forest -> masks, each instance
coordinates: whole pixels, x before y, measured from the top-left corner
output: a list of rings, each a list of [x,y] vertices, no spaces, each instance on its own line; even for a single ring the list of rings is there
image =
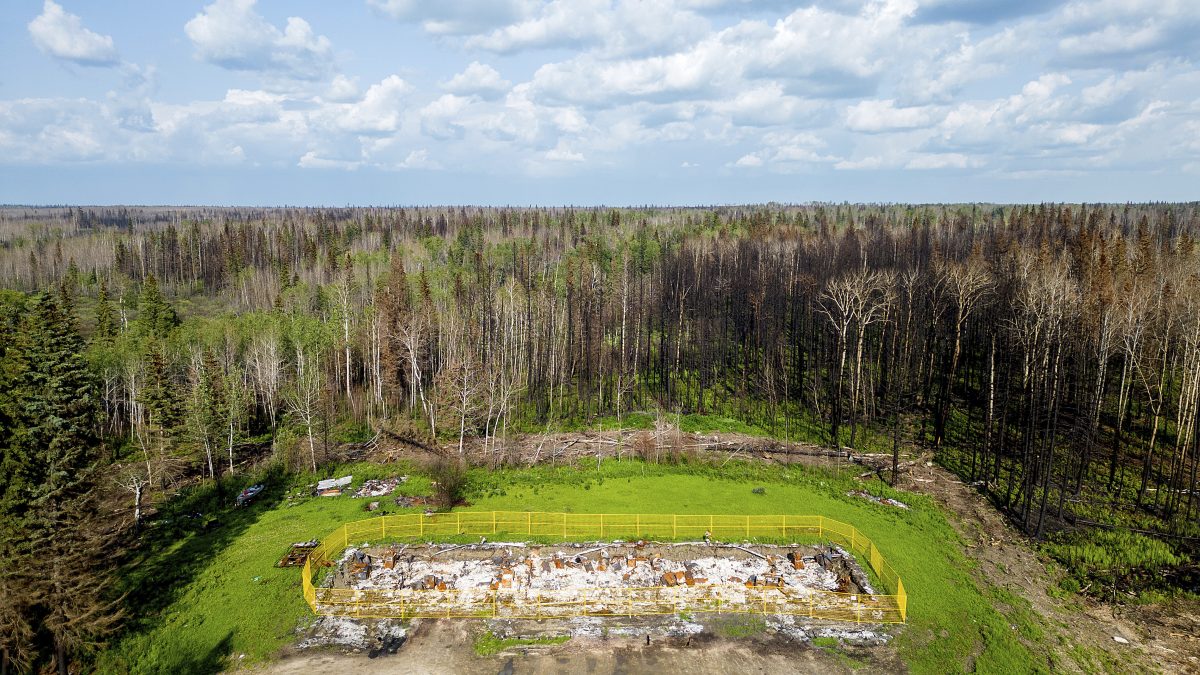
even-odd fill
[[[902,448],[920,450],[979,489],[1024,532],[1066,563],[1090,568],[1101,582],[1116,575],[1161,589],[1195,589],[1196,569],[1187,562],[1200,538],[1197,470],[1200,465],[1200,203],[1104,205],[770,205],[704,208],[3,208],[0,212],[0,554],[0,633],[5,663],[31,663],[42,653],[81,650],[121,617],[116,599],[77,586],[104,587],[104,548],[141,523],[145,511],[187,484],[218,480],[265,459],[294,471],[317,471],[337,443],[366,440],[382,430],[425,444],[481,442],[493,469],[509,464],[512,438],[549,429],[623,425],[631,415],[705,415],[743,421],[786,441],[892,455],[895,472]],[[114,517],[94,507],[98,492],[117,492],[130,507]],[[26,571],[50,544],[58,548],[53,570],[33,577]],[[1156,566],[1112,562],[1130,549],[1142,551]],[[91,577],[69,576],[57,566],[96,571]]]

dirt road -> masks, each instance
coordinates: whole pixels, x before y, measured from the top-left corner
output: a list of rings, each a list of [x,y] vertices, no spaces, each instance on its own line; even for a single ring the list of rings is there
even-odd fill
[[[313,652],[292,654],[259,670],[244,671],[266,675],[311,675],[315,673],[354,673],[358,675],[398,674],[535,675],[558,673],[603,675],[651,673],[662,675],[681,672],[690,675],[737,675],[748,673],[892,673],[905,671],[889,646],[866,647],[814,648],[768,633],[744,638],[728,639],[703,634],[690,638],[655,638],[646,646],[643,636],[604,639],[575,638],[562,645],[515,648],[490,657],[475,656],[472,647],[475,633],[483,629],[480,622],[465,620],[424,621],[396,654],[372,659],[365,655]]]

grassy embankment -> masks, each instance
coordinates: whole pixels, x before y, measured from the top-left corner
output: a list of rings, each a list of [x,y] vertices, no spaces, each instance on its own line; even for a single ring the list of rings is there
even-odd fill
[[[904,580],[909,594],[909,625],[899,631],[896,646],[914,672],[949,672],[976,667],[979,671],[1016,672],[1049,665],[1035,616],[974,579],[961,542],[936,506],[923,497],[904,493],[895,495],[914,506],[908,512],[844,495],[858,484],[823,471],[731,463],[719,468],[710,465],[658,466],[629,461],[607,461],[600,466],[552,467],[472,474],[471,509],[654,513],[819,514],[850,523],[873,539]],[[124,579],[135,618],[130,631],[116,642],[97,665],[106,672],[213,672],[223,667],[267,659],[294,638],[296,628],[313,619],[301,597],[298,570],[272,567],[290,542],[323,535],[346,521],[365,518],[364,499],[288,497],[288,485],[306,485],[310,480],[276,477],[260,502],[240,511],[217,506],[232,499],[233,487],[219,497],[210,489],[177,498],[165,516],[172,521],[155,527],[142,554],[127,565]],[[356,481],[397,472],[398,468],[360,465],[344,468]],[[416,476],[403,488],[409,494],[428,491],[428,479]],[[204,517],[180,520],[180,514],[202,510]],[[765,487],[763,495],[751,492],[754,487]]]

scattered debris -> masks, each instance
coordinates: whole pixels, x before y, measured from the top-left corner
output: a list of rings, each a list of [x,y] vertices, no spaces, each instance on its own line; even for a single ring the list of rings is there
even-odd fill
[[[324,616],[318,618],[307,632],[309,636],[296,646],[301,649],[337,646],[357,651],[367,651],[369,657],[374,658],[396,653],[407,637],[407,631],[399,622],[392,620],[364,620]]]
[[[873,502],[905,509],[910,509],[908,505],[900,501],[891,498],[875,496],[865,491],[859,490],[847,492],[847,496],[859,497]]]
[[[1123,645],[1131,644],[1129,640],[1119,635],[1112,636],[1114,641],[1120,644],[1125,644]]]
[[[257,484],[246,488],[239,493],[236,499],[236,505],[240,507],[249,503],[263,491],[265,485]]]
[[[854,611],[861,621],[883,620],[886,608],[870,585],[866,574],[846,551],[835,546],[820,548],[770,545],[722,546],[719,554],[703,543],[613,543],[540,545],[514,542],[481,543],[476,544],[411,546],[399,550],[396,545],[350,547],[342,557],[338,573],[330,576],[326,587],[387,592],[387,602],[397,601],[422,607],[424,612],[494,603],[498,590],[514,606],[537,602],[539,614],[574,613],[573,604],[584,600],[592,611],[624,609],[630,590],[658,588],[663,594],[659,600],[682,607],[694,602],[717,602],[726,607],[763,602],[763,593],[778,593],[781,599],[811,603],[818,610]]]
[[[368,503],[364,507],[366,511],[371,512],[378,510],[380,507],[380,501],[373,501]]]
[[[420,506],[426,506],[432,504],[433,500],[431,498],[422,496],[400,496],[395,499],[395,505],[404,508],[414,508]]]
[[[409,476],[400,476],[381,480],[373,479],[366,480],[360,488],[352,494],[352,497],[357,498],[377,497],[389,495],[400,485],[407,482]]]
[[[293,543],[288,552],[276,565],[276,567],[285,567],[302,566],[313,549],[319,545],[318,541],[316,539],[304,542]]]
[[[316,485],[316,492],[322,496],[336,496],[341,494],[342,490],[350,485],[353,479],[352,474],[341,478],[320,480]],[[325,494],[334,492],[335,490],[337,494]]]

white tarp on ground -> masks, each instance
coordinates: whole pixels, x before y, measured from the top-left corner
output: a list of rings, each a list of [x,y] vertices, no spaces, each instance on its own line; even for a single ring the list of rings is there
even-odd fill
[[[352,482],[353,476],[346,476],[341,478],[320,480],[317,484],[317,490],[320,491],[337,488],[345,488]]]

